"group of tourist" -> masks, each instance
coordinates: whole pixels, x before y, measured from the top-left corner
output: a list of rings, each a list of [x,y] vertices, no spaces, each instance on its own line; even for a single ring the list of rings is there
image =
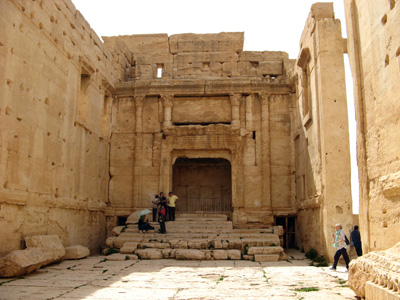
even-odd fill
[[[342,229],[342,224],[335,224],[336,233],[331,234],[334,240],[333,246],[337,249],[334,258],[334,263],[330,269],[335,271],[340,257],[343,256],[346,266],[347,271],[348,269],[350,260],[347,251],[348,245],[354,246],[356,250],[358,256],[362,256],[362,247],[360,233],[358,229],[358,226],[354,226],[354,230],[351,233],[349,242],[345,234]]]
[[[171,192],[169,192],[168,197],[169,198],[165,197],[163,192],[160,192],[160,194],[155,196],[152,200],[152,218],[154,222],[158,221],[160,225],[160,233],[165,234],[166,232],[165,222],[170,221],[175,221],[175,209],[177,201],[179,198]],[[141,216],[139,220],[138,225],[140,232],[146,232],[147,230],[154,229],[152,226],[144,221],[144,216]]]

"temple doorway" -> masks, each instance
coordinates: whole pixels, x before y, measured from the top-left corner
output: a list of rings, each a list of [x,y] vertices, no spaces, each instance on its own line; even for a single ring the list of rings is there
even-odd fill
[[[231,164],[228,160],[219,158],[185,158],[181,157],[176,159],[173,168],[172,184],[173,192],[180,198],[176,210],[181,213],[224,213],[229,214],[232,210]]]

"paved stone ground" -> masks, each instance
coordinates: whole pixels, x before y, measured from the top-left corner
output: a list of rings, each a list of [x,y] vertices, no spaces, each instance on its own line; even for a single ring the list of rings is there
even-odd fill
[[[0,300],[7,300],[27,299],[32,300],[57,299],[66,299],[70,300],[81,299],[101,300],[148,299],[269,299],[277,300],[290,299],[327,299],[331,300],[342,299],[356,299],[354,292],[347,287],[347,274],[344,267],[338,267],[338,271],[334,272],[324,268],[309,266],[310,261],[304,258],[304,254],[297,251],[288,251],[289,260],[273,263],[261,263],[241,260],[237,261],[230,260],[222,261],[184,261],[170,260],[104,261],[104,256],[93,256],[82,260],[66,261],[46,267],[32,274],[16,279],[0,279]],[[298,291],[302,289],[311,287],[320,289],[316,291]]]

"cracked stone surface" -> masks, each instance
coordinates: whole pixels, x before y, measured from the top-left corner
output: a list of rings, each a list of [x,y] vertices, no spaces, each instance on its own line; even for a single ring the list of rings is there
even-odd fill
[[[11,279],[0,279],[0,300],[7,300],[28,299],[33,300],[56,299],[84,299],[97,300],[126,299],[272,299],[328,299],[332,300],[341,299],[356,299],[353,291],[347,287],[347,274],[343,266],[339,266],[336,272],[329,271],[328,267],[320,268],[309,266],[310,262],[299,251],[288,251],[288,261],[270,262],[256,262],[240,260],[184,261],[170,259],[148,260],[104,261],[105,256],[92,256],[82,260],[66,261],[46,267],[24,277]],[[320,289],[316,291],[305,292],[300,289],[312,287]]]

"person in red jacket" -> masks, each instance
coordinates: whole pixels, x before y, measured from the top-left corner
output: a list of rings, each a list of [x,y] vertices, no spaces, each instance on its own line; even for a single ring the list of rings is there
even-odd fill
[[[160,204],[159,203],[158,210],[159,217],[158,219],[160,226],[160,232],[161,234],[165,234],[166,232],[165,224],[166,218],[166,209],[164,205]]]

